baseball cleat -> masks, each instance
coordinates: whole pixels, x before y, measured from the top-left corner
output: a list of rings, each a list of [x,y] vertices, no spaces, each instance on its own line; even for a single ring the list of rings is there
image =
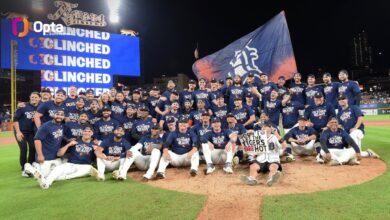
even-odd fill
[[[295,159],[294,155],[290,154],[287,153],[286,160],[287,162],[291,162],[296,160]]]
[[[21,172],[21,176],[27,178],[31,177],[25,170]]]
[[[161,172],[157,172],[156,177],[156,179],[165,179],[166,178],[165,173]]]
[[[35,170],[31,164],[29,163],[25,163],[24,166],[24,172],[28,175],[32,175],[34,174],[34,170]]]
[[[147,180],[151,180],[152,179],[152,175],[146,174],[144,174],[143,177],[143,179]]]
[[[91,166],[90,174],[89,172],[90,176],[95,177],[99,176],[98,175],[98,170],[96,168],[92,167]]]
[[[100,174],[99,173],[96,177],[97,181],[105,181],[105,176]]]
[[[126,178],[122,176],[118,176],[117,179],[117,180],[122,181],[124,181]]]
[[[119,174],[119,170],[114,170],[112,173],[112,178],[114,179],[118,179],[120,175]]]
[[[215,170],[215,166],[212,164],[208,164],[207,167],[206,175],[213,173]]]
[[[337,161],[332,159],[329,163],[330,166],[335,166],[342,165]]]
[[[233,171],[231,163],[226,163],[223,169],[226,173],[231,174],[233,173]]]
[[[44,177],[40,174],[38,175],[37,176],[37,180],[41,189],[48,189],[49,187],[48,183],[47,185],[45,180]]]
[[[356,158],[354,158],[350,159],[347,163],[349,165],[360,165],[360,164],[359,160],[358,162]]]
[[[367,151],[370,157],[374,158],[379,159],[380,157],[376,152],[371,149],[367,149],[366,151]]]
[[[240,178],[241,182],[248,185],[253,186],[258,184],[258,182],[254,177],[248,176],[240,176]]]
[[[232,166],[235,167],[239,164],[239,160],[238,156],[234,156],[232,162]]]
[[[325,164],[323,163],[325,162],[320,154],[317,154],[316,158],[316,162],[321,164]]]
[[[194,177],[197,175],[197,170],[193,169],[191,169],[190,174],[193,178]]]
[[[267,185],[270,187],[276,182],[277,182],[280,177],[281,177],[281,173],[280,171],[276,171],[276,173],[269,177],[267,181]]]

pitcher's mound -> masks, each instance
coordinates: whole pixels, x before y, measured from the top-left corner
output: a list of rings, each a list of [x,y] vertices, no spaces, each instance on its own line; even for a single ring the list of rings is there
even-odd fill
[[[311,192],[339,188],[350,185],[359,184],[370,180],[384,173],[386,169],[386,164],[381,160],[368,158],[361,161],[361,165],[353,166],[348,165],[333,167],[317,164],[314,157],[309,157],[299,158],[298,156],[297,161],[283,165],[283,174],[278,183],[275,183],[271,188],[265,185],[267,175],[259,175],[260,185],[256,186],[248,186],[241,183],[239,179],[240,175],[248,175],[248,166],[240,165],[236,167],[233,174],[225,174],[222,169],[222,166],[217,167],[216,171],[209,175],[204,175],[205,165],[200,165],[199,171],[197,177],[191,177],[189,173],[189,168],[168,168],[166,172],[166,179],[148,181],[147,184],[154,186],[177,191],[197,193],[207,195],[208,199],[206,204],[199,215],[197,219],[258,219],[260,216],[260,202],[263,195]],[[129,176],[136,180],[141,180],[144,173],[139,171],[130,171]]]

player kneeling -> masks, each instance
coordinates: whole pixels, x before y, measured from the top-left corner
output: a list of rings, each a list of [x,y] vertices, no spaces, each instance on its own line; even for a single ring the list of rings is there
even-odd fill
[[[47,189],[51,186],[54,181],[66,180],[80,177],[84,177],[89,175],[92,168],[91,164],[93,156],[93,152],[95,147],[93,144],[92,139],[93,132],[91,127],[85,127],[82,133],[82,137],[76,141],[75,139],[57,151],[57,156],[61,157],[69,150],[69,157],[68,162],[57,166],[52,170],[46,178],[42,175],[39,175],[37,178],[39,184],[42,189]]]
[[[321,134],[320,138],[321,148],[322,146],[321,154],[324,159],[328,161],[331,166],[346,164],[353,165],[358,165],[361,163],[357,160],[361,160],[360,150],[358,146],[348,133],[344,130],[339,127],[338,120],[333,116],[328,123],[328,128]],[[348,146],[352,146],[352,148],[348,148]]]
[[[211,174],[215,169],[215,164],[225,164],[223,169],[225,172],[230,174],[233,173],[232,165],[233,153],[233,149],[235,144],[237,140],[237,134],[230,131],[232,130],[221,130],[221,122],[219,118],[214,118],[212,121],[212,131],[206,133],[201,139],[203,152],[207,165],[207,169],[206,174]]]
[[[313,128],[309,127],[306,126],[307,119],[303,116],[301,116],[298,121],[298,127],[293,128],[285,135],[285,139],[289,142],[291,143],[291,149],[289,146],[286,150],[290,157],[290,158],[294,160],[292,153],[296,155],[307,156],[312,155],[315,151],[314,145],[316,138],[316,132]]]
[[[147,136],[141,138],[139,142],[130,149],[129,154],[130,157],[126,158],[123,165],[121,170],[118,170],[119,174],[118,179],[126,179],[128,169],[134,162],[137,168],[144,171],[147,170],[146,174],[142,175],[145,180],[150,180],[153,176],[155,170],[159,162],[161,154],[160,150],[163,142],[162,138],[160,138],[160,133],[158,125],[154,125],[151,129],[151,134]]]
[[[97,159],[97,170],[93,169],[92,176],[96,176],[98,181],[105,181],[105,176],[104,174],[106,170],[113,171],[112,175],[114,179],[124,180],[120,177],[118,171],[114,171],[118,169],[121,171],[126,157],[130,157],[130,151],[131,146],[129,142],[123,138],[124,134],[124,128],[120,126],[117,126],[114,131],[114,136],[103,140],[99,147],[98,146],[95,152]]]
[[[287,146],[287,144],[272,127],[271,123],[265,122],[262,126],[262,130],[258,131],[254,131],[252,135],[240,139],[244,146],[250,146],[253,150],[253,154],[257,159],[252,160],[249,169],[249,176],[241,176],[241,181],[248,185],[257,185],[258,183],[256,178],[258,173],[265,173],[269,172],[267,183],[269,187],[273,185],[281,176],[282,166],[281,168],[279,153],[281,148],[285,149]]]
[[[199,154],[198,150],[196,146],[197,140],[196,136],[193,132],[188,129],[188,121],[185,119],[181,119],[179,122],[179,130],[170,133],[165,142],[163,146],[163,156],[160,161],[158,170],[157,171],[156,178],[161,179],[165,178],[165,173],[166,167],[170,164],[175,167],[186,166],[191,165],[190,176],[196,176],[198,171],[199,163]]]

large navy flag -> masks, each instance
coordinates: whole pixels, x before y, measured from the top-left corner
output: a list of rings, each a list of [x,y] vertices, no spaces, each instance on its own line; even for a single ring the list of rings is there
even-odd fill
[[[245,77],[250,71],[257,75],[263,71],[274,81],[280,76],[285,76],[288,80],[297,70],[297,69],[291,41],[287,24],[285,17],[284,10],[265,24],[254,31],[235,41],[226,47],[214,53],[196,61],[193,65],[193,71],[198,78],[204,78],[209,80],[212,78],[221,79],[225,79],[228,74],[233,75],[238,75]]]

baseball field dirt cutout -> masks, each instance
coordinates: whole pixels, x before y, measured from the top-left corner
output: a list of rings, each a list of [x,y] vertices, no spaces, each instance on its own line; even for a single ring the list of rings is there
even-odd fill
[[[221,166],[217,168],[215,172],[209,175],[205,175],[203,171],[207,168],[204,164],[200,165],[199,171],[197,177],[191,177],[189,173],[189,167],[185,168],[168,168],[166,171],[166,179],[148,181],[146,184],[157,187],[183,192],[188,192],[206,195],[208,200],[198,215],[197,219],[260,219],[260,207],[263,195],[272,195],[314,192],[319,191],[340,188],[363,183],[383,174],[386,169],[386,165],[381,159],[363,158],[360,165],[354,166],[345,165],[334,167],[317,164],[314,157],[298,157],[295,162],[282,164],[283,168],[283,174],[279,181],[269,188],[265,183],[267,175],[259,175],[260,184],[256,186],[248,186],[241,183],[239,179],[240,175],[248,175],[248,166],[242,165],[236,166],[234,174],[225,174]],[[129,175],[132,179],[140,181],[144,173],[136,170],[130,170]]]

